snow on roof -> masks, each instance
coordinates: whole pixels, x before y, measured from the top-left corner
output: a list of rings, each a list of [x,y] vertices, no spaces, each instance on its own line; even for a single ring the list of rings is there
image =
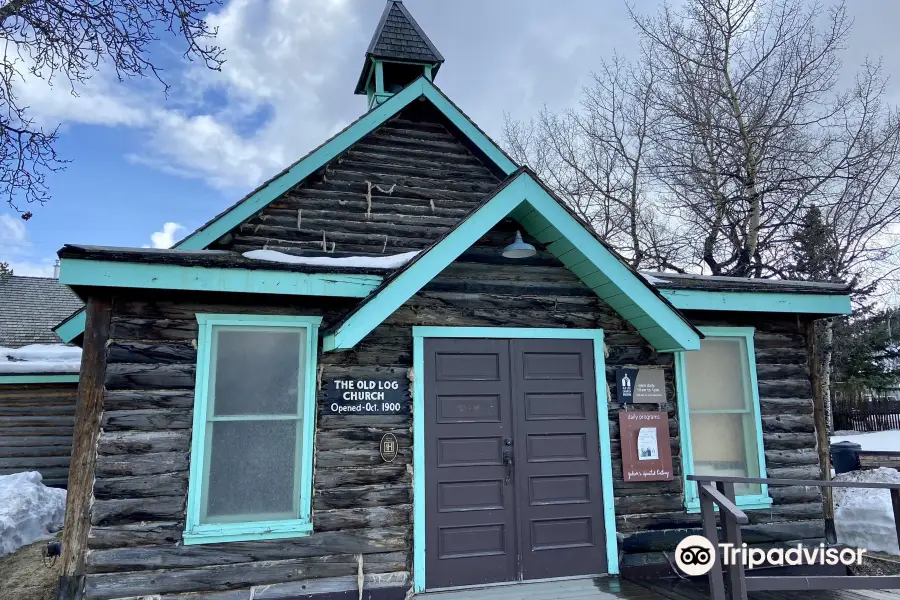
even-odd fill
[[[418,250],[401,254],[377,256],[325,257],[316,257],[298,256],[271,250],[254,250],[243,253],[245,258],[275,262],[318,266],[367,268],[392,269],[402,267],[418,255]]]
[[[657,277],[645,271],[641,271],[640,273],[650,284],[655,285],[661,284],[663,283],[667,283],[667,280]]]
[[[80,368],[81,356],[81,348],[59,344],[33,344],[19,348],[12,348],[0,347],[0,374],[35,373],[68,373],[77,374]]]

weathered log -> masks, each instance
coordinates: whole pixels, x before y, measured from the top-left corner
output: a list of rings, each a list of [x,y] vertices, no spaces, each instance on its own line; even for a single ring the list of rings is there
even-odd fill
[[[111,500],[95,500],[91,509],[91,525],[106,525],[127,524],[145,521],[159,520],[166,521],[179,520],[183,519],[186,498],[182,496],[177,497],[165,496],[166,497],[121,499]]]
[[[111,390],[120,389],[193,389],[194,385],[196,366],[192,364],[140,364],[121,363],[109,365],[106,376],[106,387]]]
[[[0,436],[0,448],[50,446],[57,446],[71,447],[71,436],[26,436],[28,435],[17,436],[12,434]]]
[[[765,454],[766,468],[789,466],[818,465],[818,455],[813,448],[803,450],[767,450]]]
[[[411,433],[408,428],[383,429],[358,427],[352,428],[325,430],[318,432],[316,439],[316,447],[318,451],[362,449],[377,449],[380,441],[385,434],[392,433],[397,437],[400,448],[407,447],[411,448]]]
[[[795,521],[823,519],[823,509],[821,501],[818,502],[802,503],[793,503],[774,505],[770,508],[766,510],[752,510],[747,512],[750,523],[791,522]]]
[[[406,526],[411,523],[411,513],[412,507],[409,503],[393,506],[323,510],[315,511],[313,518],[313,522],[316,532],[333,531],[342,531],[354,529]]]
[[[76,579],[84,574],[84,559],[89,529],[89,520],[98,441],[100,431],[103,396],[103,384],[106,374],[106,344],[109,338],[111,315],[111,300],[105,297],[89,296],[85,311],[86,321],[78,390],[78,399],[72,449],[64,520],[66,524],[62,541],[60,577]]]
[[[169,473],[186,472],[189,467],[189,455],[185,452],[154,452],[152,453],[140,454],[98,455],[96,469],[97,476],[111,477],[120,476],[142,476]]]
[[[90,530],[88,544],[90,549],[108,549],[132,547],[146,545],[173,545],[181,542],[185,524],[181,521],[156,521],[152,522],[131,523],[111,526],[93,526]]]
[[[406,527],[386,527],[386,528],[323,532],[308,536],[286,539],[187,546],[179,545],[121,548],[91,551],[88,558],[88,565],[93,573],[120,571],[145,571],[168,568],[200,567],[214,565],[231,565],[264,561],[348,554],[361,554],[365,555],[404,551],[410,547]]]
[[[109,344],[108,348],[109,352],[108,359],[110,363],[175,364],[195,364],[197,359],[197,350],[189,343],[150,343],[131,341],[117,341]]]
[[[815,435],[810,432],[796,433],[767,432],[765,430],[763,434],[764,447],[768,450],[775,450],[814,449],[816,446]]]
[[[766,380],[758,380],[758,387],[760,396],[776,398],[810,397],[811,393],[811,386],[808,378],[806,379]]]
[[[319,510],[362,507],[387,506],[401,504],[407,504],[411,502],[411,490],[408,484],[380,485],[354,486],[348,486],[332,489],[324,489],[318,490],[313,499],[313,510]]]
[[[154,431],[162,429],[189,429],[192,425],[192,409],[176,408],[178,409],[153,409],[139,410],[105,411],[103,415],[103,425],[104,431]]]
[[[801,521],[793,523],[773,523],[745,525],[741,527],[742,541],[751,544],[777,543],[818,538],[822,536],[824,529],[822,521]],[[624,552],[628,553],[654,551],[669,551],[674,549],[680,541],[689,535],[702,535],[700,528],[674,528],[660,531],[638,531],[624,536],[620,548]]]
[[[141,431],[129,431],[101,432],[98,450],[101,457],[106,456],[111,460],[115,460],[115,455],[133,455],[170,452],[183,452],[189,450],[191,441],[191,431],[184,429],[179,430]]]
[[[386,430],[391,430],[399,428],[407,428],[412,426],[412,421],[410,415],[333,415],[323,414],[319,416],[317,425],[320,432],[326,430],[348,428],[377,428]]]
[[[85,580],[85,593],[88,598],[99,600],[179,592],[228,590],[254,585],[263,585],[303,580],[315,577],[328,577],[347,576],[357,573],[358,563],[355,555],[342,556],[329,556],[284,560],[276,560],[227,565],[219,565],[193,569],[175,569],[154,571],[151,576],[146,573],[125,573],[89,575]],[[406,568],[406,553],[387,553],[372,556],[368,564],[370,572],[386,572],[399,571]]]
[[[146,390],[141,390],[109,390],[105,393],[104,402],[104,410],[109,411],[116,411],[159,408],[167,409],[174,408],[193,408],[194,398],[194,391]]]
[[[819,487],[789,486],[770,486],[768,489],[769,494],[772,498],[775,505],[794,503],[804,503],[821,502],[822,495]]]
[[[383,465],[384,461],[378,448],[368,449],[334,450],[317,452],[316,461],[317,468],[345,468]],[[405,465],[411,462],[411,449],[405,450],[401,449],[397,457],[392,464],[399,465]]]
[[[51,456],[4,457],[0,457],[0,469],[7,471],[12,470],[16,471],[36,470],[40,470],[44,468],[61,467],[69,467],[70,456],[68,454],[60,455],[58,454]]]
[[[812,432],[814,428],[812,414],[804,414],[802,415],[778,415],[774,416],[764,415],[761,418],[764,433],[805,433]]]
[[[187,472],[183,473],[170,473],[145,476],[99,477],[95,480],[94,487],[95,498],[103,500],[108,499],[140,498],[169,496],[184,497],[187,491],[188,483]]]
[[[68,460],[70,453],[70,446],[29,446],[25,445],[19,446],[11,446],[0,446],[0,460],[7,458],[30,457],[64,457]]]
[[[198,328],[196,321],[185,320],[151,319],[116,316],[111,325],[111,338],[118,340],[185,340],[189,341],[197,338]]]
[[[342,468],[332,469],[319,466],[316,470],[314,483],[316,489],[330,489],[347,485],[368,485],[381,483],[388,484],[399,483],[408,477],[406,464],[386,464],[374,466],[357,468]]]
[[[351,600],[359,590],[358,576],[312,579],[246,588],[224,592],[175,594],[168,594],[157,596],[158,600],[294,600],[320,597],[324,598],[333,597],[343,598],[349,596]],[[409,573],[403,570],[383,573],[370,573],[363,576],[363,588],[367,594],[366,598],[403,598],[409,587]]]
[[[818,479],[819,471],[818,463],[804,466],[767,468],[767,477],[777,479],[792,479],[813,480]]]
[[[660,493],[653,495],[639,495],[631,494],[615,497],[615,504],[616,513],[622,515],[646,513],[674,511],[678,511],[683,508],[684,500],[684,495],[679,493],[665,494]]]

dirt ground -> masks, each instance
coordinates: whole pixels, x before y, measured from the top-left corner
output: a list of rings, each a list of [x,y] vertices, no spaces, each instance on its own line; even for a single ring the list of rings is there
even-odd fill
[[[880,552],[869,552],[864,555],[862,566],[851,566],[850,569],[855,575],[896,575],[900,574],[900,557]]]
[[[55,600],[59,573],[58,562],[51,568],[46,567],[42,559],[42,550],[47,544],[46,540],[20,548],[17,552],[0,558],[0,600]]]

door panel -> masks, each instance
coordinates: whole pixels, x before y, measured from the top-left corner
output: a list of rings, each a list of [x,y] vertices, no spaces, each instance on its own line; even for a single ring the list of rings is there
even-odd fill
[[[424,339],[424,401],[426,445],[426,585],[428,589],[542,578],[606,573],[593,348],[592,341],[568,340],[428,339]]]
[[[567,340],[523,339],[510,341],[512,378],[512,403],[515,416],[515,472],[521,555],[522,579],[534,579],[603,573],[607,571],[604,533],[593,343],[588,340]]]
[[[505,340],[427,339],[424,343],[425,363],[426,475],[426,559],[427,587],[436,588],[516,580],[517,554],[515,512],[513,487],[505,481],[507,469],[502,456],[512,448],[505,443],[512,438],[513,418],[510,403],[511,386],[508,344]]]

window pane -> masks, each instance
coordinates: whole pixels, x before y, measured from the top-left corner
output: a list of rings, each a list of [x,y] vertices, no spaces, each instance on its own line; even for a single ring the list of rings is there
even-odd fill
[[[208,493],[203,503],[206,516],[202,522],[238,522],[298,518],[298,499],[295,483],[298,479],[297,466],[299,420],[224,421],[208,423],[210,428]]]
[[[214,415],[298,414],[298,405],[302,405],[303,374],[299,373],[301,361],[305,361],[305,349],[306,333],[304,329],[276,329],[236,330],[217,327],[213,332],[216,337],[215,350],[215,382],[213,403]]]
[[[747,369],[749,364],[745,349],[745,341],[741,338],[708,338],[701,341],[700,351],[685,352],[688,395],[691,411],[715,409],[745,409],[751,406],[752,399],[748,398],[749,384]]]
[[[742,338],[710,338],[701,341],[701,350],[685,353],[685,358],[694,472],[699,475],[753,477],[760,477],[756,423],[757,418],[751,387],[746,340]],[[737,495],[761,494],[761,485],[735,485]]]

